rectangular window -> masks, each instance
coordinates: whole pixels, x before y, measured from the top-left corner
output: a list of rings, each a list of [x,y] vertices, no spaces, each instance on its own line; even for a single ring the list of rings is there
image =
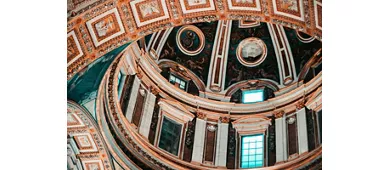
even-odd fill
[[[259,134],[257,135],[243,136],[241,139],[241,156],[240,160],[241,164],[241,168],[250,168],[263,167],[264,151],[264,136],[263,134]]]
[[[171,74],[169,80],[170,83],[174,85],[176,85],[181,89],[185,91],[186,91],[186,88],[187,82]]]
[[[159,148],[163,149],[168,152],[174,155],[178,156],[180,140],[181,135],[182,125],[177,123],[174,121],[164,116],[163,118],[159,143]]]
[[[251,103],[260,102],[264,101],[264,89],[260,89],[256,90],[244,90],[242,93],[242,103]]]

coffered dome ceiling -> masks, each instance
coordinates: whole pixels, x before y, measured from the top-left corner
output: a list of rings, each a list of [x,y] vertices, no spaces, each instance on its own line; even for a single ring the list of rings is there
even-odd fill
[[[67,47],[68,109],[68,167],[83,169],[266,169],[321,169],[322,159],[322,30],[322,0],[111,0],[68,0]]]

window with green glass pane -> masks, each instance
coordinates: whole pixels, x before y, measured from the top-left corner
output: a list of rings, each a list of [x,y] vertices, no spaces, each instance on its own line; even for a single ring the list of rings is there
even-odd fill
[[[180,141],[180,137],[181,133],[182,125],[177,123],[170,119],[164,116],[162,124],[161,133],[159,143],[159,147],[172,154],[177,155],[178,155],[179,145]]]
[[[170,83],[175,85],[177,83],[181,89],[186,90],[186,83],[187,85],[186,81],[183,80],[171,74],[169,80]]]
[[[264,153],[263,154],[264,146],[264,135],[262,134],[257,134],[259,135],[242,136],[241,139],[241,164],[241,168],[248,168],[263,167],[263,163]]]

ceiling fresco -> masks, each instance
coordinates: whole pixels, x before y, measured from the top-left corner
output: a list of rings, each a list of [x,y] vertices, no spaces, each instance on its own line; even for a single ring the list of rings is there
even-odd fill
[[[226,70],[225,89],[226,89],[231,85],[238,82],[245,80],[262,78],[269,79],[279,82],[279,74],[277,61],[275,55],[275,51],[273,47],[272,40],[266,23],[262,23],[258,26],[249,28],[239,28],[239,21],[233,21],[230,40],[230,44],[228,58],[228,68],[231,68]],[[240,63],[236,55],[236,51],[239,44],[241,42],[245,39],[250,37],[254,37],[258,38],[262,40],[266,46],[267,52],[265,60],[257,66],[253,67],[247,67]]]
[[[322,91],[322,0],[68,0],[67,17],[67,83],[68,115],[67,119],[68,167],[82,169],[234,169],[246,168],[242,165],[242,136],[264,134],[263,144],[256,149],[263,149],[260,169],[304,169],[306,165],[316,169],[321,166],[322,142],[322,129],[311,129],[321,127]],[[307,119],[312,121],[310,126],[306,125]]]
[[[222,0],[189,1],[179,0],[134,0],[136,1],[122,0],[118,1],[114,0],[68,0],[68,7],[67,11],[68,17],[67,27],[68,39],[68,66],[67,71],[68,79],[92,62],[105,54],[126,43],[136,40],[154,32],[188,24],[221,20],[249,20],[277,24],[307,33],[320,39],[322,34],[322,2],[318,0],[295,0],[291,1],[279,0],[264,0],[252,1]]]
[[[278,25],[261,22],[257,22],[241,20],[226,21],[218,21],[198,23],[176,27],[172,29],[160,31],[147,36],[143,39],[146,49],[155,60],[156,64],[165,61],[173,61],[185,67],[190,70],[207,86],[205,90],[210,89],[215,93],[224,93],[224,91],[239,83],[249,80],[263,80],[271,82],[275,86],[282,88],[298,81],[298,77],[303,67],[318,50],[321,49],[321,42],[314,37],[301,32]],[[224,86],[218,91],[213,91],[211,84],[219,77],[223,81],[219,84]],[[164,77],[168,78],[165,68]],[[143,48],[142,43],[138,42],[141,48]]]
[[[304,65],[318,50],[322,48],[322,42],[315,39],[313,41],[306,43],[299,39],[296,30],[291,29],[289,28],[285,28],[286,34],[287,37],[290,44],[291,50],[294,57],[295,68],[297,73],[301,73],[300,72]],[[304,33],[298,33],[304,37],[301,38],[310,38],[311,36]]]
[[[204,22],[195,24],[193,25],[200,29],[204,35],[205,39],[204,47],[202,51],[198,54],[191,56],[186,54],[177,46],[177,42],[176,38],[177,36],[177,32],[183,27],[177,27],[173,29],[168,38],[165,45],[163,47],[162,52],[158,60],[168,59],[176,62],[188,68],[193,72],[205,83],[206,83],[209,70],[210,62],[210,57],[212,50],[213,44],[215,37],[217,22],[212,22],[208,23]],[[200,42],[198,36],[193,36],[180,34],[181,39],[179,40],[188,43],[187,48],[191,49],[191,48],[195,47],[200,46]]]

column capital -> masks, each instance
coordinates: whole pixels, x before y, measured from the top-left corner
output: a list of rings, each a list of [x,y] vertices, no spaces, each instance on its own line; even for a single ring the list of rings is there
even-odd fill
[[[205,114],[201,112],[197,111],[196,114],[197,114],[197,118],[200,119],[205,119],[206,118],[206,114]]]
[[[275,118],[279,118],[284,117],[282,116],[286,113],[282,110],[280,111],[278,111],[274,113]]]
[[[220,123],[229,123],[230,119],[230,117],[228,116],[222,116],[218,119],[222,122]]]
[[[295,104],[297,110],[299,110],[305,107],[305,100],[301,100],[297,102],[296,105]]]
[[[152,94],[156,96],[160,93],[160,89],[157,87],[155,87],[151,86],[150,89],[152,90],[150,90]]]
[[[137,70],[136,75],[140,80],[143,76],[141,69],[139,65],[137,65]]]

